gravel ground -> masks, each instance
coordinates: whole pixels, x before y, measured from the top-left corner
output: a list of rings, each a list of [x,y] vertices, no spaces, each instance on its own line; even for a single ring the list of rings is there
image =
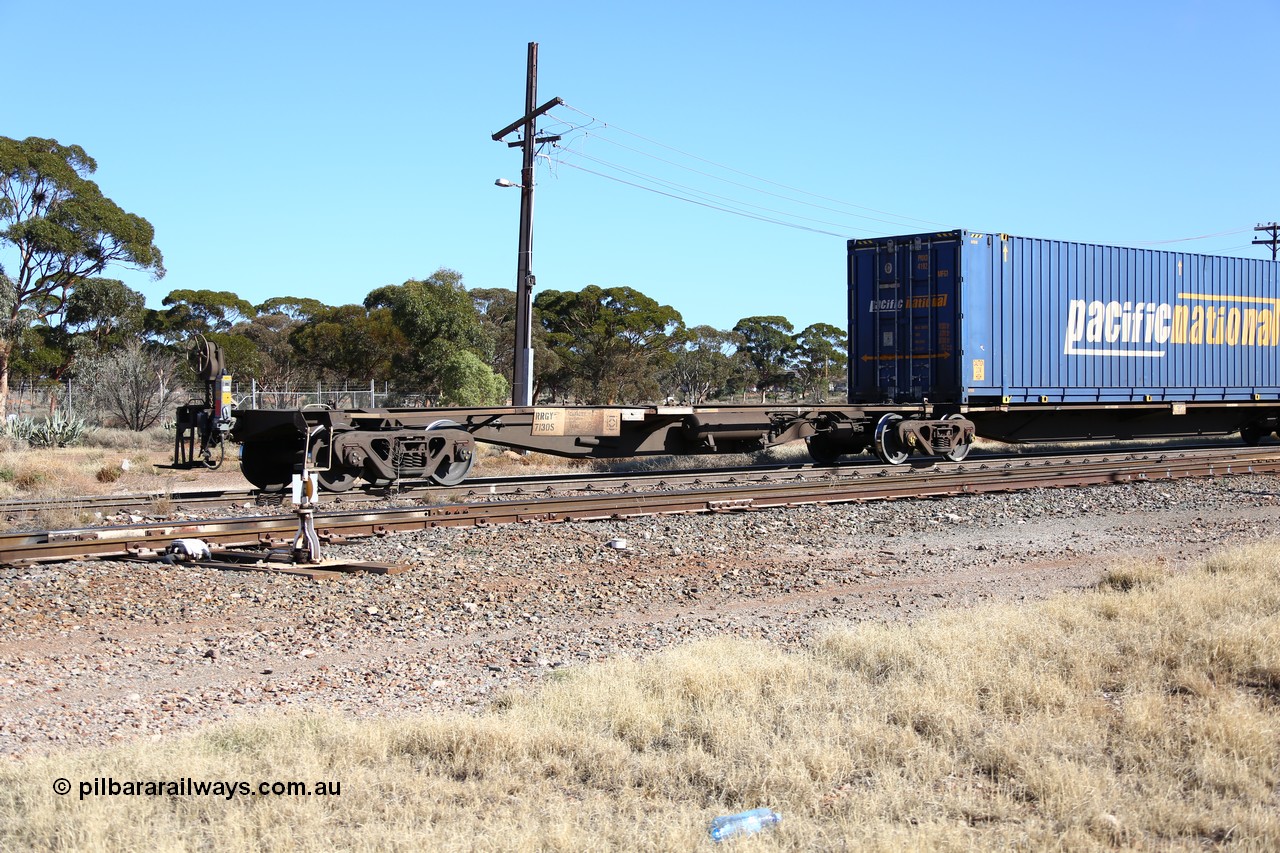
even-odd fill
[[[329,559],[409,563],[414,568],[396,576],[357,574],[329,581],[177,566],[84,562],[0,570],[0,753],[15,756],[65,747],[166,735],[211,721],[283,707],[325,708],[355,715],[391,715],[437,709],[480,709],[509,689],[532,685],[556,669],[728,633],[795,646],[833,625],[901,618],[993,600],[1028,600],[1095,583],[1109,563],[1128,555],[1179,566],[1228,544],[1274,536],[1280,526],[1280,477],[1255,476],[701,516],[680,516],[622,521],[431,530],[325,549]],[[628,540],[625,551],[608,546],[618,536]]]

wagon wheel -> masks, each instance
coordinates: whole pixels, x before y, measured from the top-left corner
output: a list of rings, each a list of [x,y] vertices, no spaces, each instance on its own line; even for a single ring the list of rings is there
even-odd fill
[[[1257,446],[1267,433],[1258,423],[1254,422],[1242,426],[1239,431],[1242,440],[1246,445],[1253,446]]]
[[[361,473],[359,469],[355,469],[344,465],[338,460],[332,459],[326,438],[320,438],[313,447],[311,457],[315,465],[321,465],[328,461],[330,468],[317,471],[317,477],[320,484],[326,491],[335,492],[346,492],[354,486]]]
[[[470,435],[466,434],[468,439],[462,447],[455,440],[452,452],[442,455],[438,465],[429,475],[431,480],[442,486],[455,486],[463,482],[468,475],[475,461],[474,442],[470,440]],[[462,430],[459,424],[450,420],[437,420],[427,427],[428,432],[439,430]],[[441,436],[434,438],[429,437],[429,444],[434,451],[437,442],[449,442],[448,438]]]
[[[302,452],[295,440],[275,440],[243,443],[241,450],[241,471],[246,480],[263,492],[281,492],[292,482],[293,475],[302,461]]]
[[[959,445],[953,450],[943,454],[944,458],[953,462],[962,462],[969,454],[972,448],[972,442]],[[956,413],[945,416],[942,420],[955,420],[964,418],[961,414]]]
[[[359,473],[346,468],[339,468],[316,473],[319,483],[326,491],[335,492],[346,492],[354,486]]]
[[[841,450],[831,439],[828,435],[821,433],[807,437],[806,443],[808,451],[814,463],[820,465],[831,465],[835,463],[841,454]]]
[[[883,416],[877,424],[875,429],[873,446],[877,455],[883,462],[893,465],[901,464],[907,460],[909,452],[898,440],[894,426],[904,419],[900,414],[890,413]]]

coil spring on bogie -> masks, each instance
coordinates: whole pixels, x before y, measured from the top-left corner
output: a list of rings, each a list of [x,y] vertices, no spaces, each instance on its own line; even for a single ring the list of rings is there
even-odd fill
[[[952,436],[955,430],[951,427],[938,425],[935,424],[930,432],[930,436],[933,453],[940,454],[950,451],[952,446]]]
[[[392,465],[398,478],[403,478],[407,472],[411,473],[423,471],[427,466],[430,455],[428,451],[424,449],[421,442],[414,441],[407,444],[410,449],[406,449],[406,444],[398,441],[393,448]]]
[[[428,457],[426,454],[414,452],[402,454],[399,461],[401,468],[421,469],[426,466]]]

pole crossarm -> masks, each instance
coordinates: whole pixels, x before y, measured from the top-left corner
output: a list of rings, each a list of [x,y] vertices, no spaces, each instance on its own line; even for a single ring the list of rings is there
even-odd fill
[[[492,135],[492,141],[499,141],[508,134],[539,117],[553,108],[564,104],[563,98],[556,97],[497,132]]]
[[[1277,259],[1277,255],[1280,250],[1280,225],[1274,222],[1269,224],[1256,226],[1253,230],[1256,232],[1262,232],[1270,234],[1270,239],[1256,239],[1252,241],[1253,245],[1262,245],[1271,249],[1273,262]]]

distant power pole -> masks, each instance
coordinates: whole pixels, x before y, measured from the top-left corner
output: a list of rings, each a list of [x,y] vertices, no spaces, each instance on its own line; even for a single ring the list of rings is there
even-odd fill
[[[532,292],[535,281],[531,268],[533,232],[534,172],[536,145],[559,140],[560,136],[536,137],[536,119],[554,107],[564,103],[559,96],[536,108],[537,72],[537,43],[531,42],[528,46],[525,115],[491,136],[494,141],[499,141],[513,131],[522,128],[522,139],[508,143],[508,147],[521,147],[523,154],[521,181],[520,228],[516,288],[516,322],[514,360],[512,382],[513,406],[528,406],[532,404],[533,371],[532,332]],[[501,186],[511,186],[510,182],[499,179],[496,183]]]
[[[1270,239],[1261,240],[1256,239],[1251,242],[1256,245],[1263,245],[1267,246],[1271,249],[1273,262],[1277,259],[1277,255],[1280,250],[1280,225],[1274,222],[1266,225],[1260,224],[1253,229],[1257,232],[1265,232],[1270,234]]]

